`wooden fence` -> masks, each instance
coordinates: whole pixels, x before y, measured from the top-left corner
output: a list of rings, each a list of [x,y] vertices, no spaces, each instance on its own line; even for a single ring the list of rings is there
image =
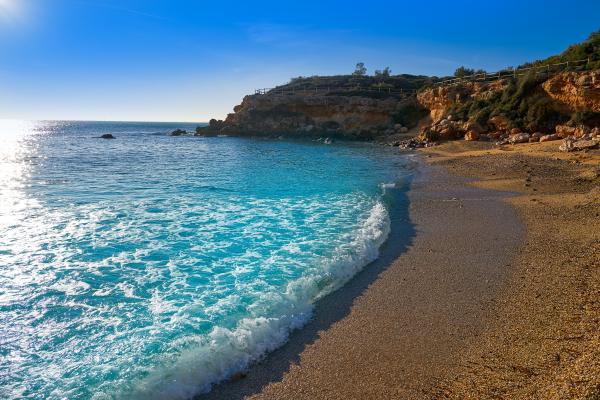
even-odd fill
[[[298,94],[303,95],[316,95],[360,92],[377,93],[400,96],[411,96],[416,94],[416,90],[395,89],[387,87],[362,87],[358,86],[354,87],[331,87],[309,87],[287,88],[264,88],[255,90],[255,95],[294,95]]]
[[[532,70],[536,76],[540,74],[548,76],[562,72],[573,67],[582,67],[590,63],[589,57],[588,59],[521,68],[511,68],[491,73],[486,72],[470,75],[463,77],[447,79],[434,83],[433,86],[450,86],[465,82],[488,81],[511,77],[515,78],[529,74]],[[416,94],[418,90],[411,90],[395,89],[387,87],[363,87],[359,86],[351,87],[307,87],[279,88],[263,88],[254,90],[256,95],[310,95],[365,92],[372,93],[376,93],[406,97],[412,96]]]
[[[485,81],[492,80],[498,80],[502,78],[523,76],[533,72],[536,76],[540,74],[550,76],[548,75],[557,74],[566,70],[571,67],[581,67],[590,63],[590,58],[583,60],[569,61],[561,63],[550,64],[544,65],[513,69],[515,68],[506,69],[492,73],[485,72],[478,74],[469,75],[464,77],[448,79],[434,83],[434,86],[447,86],[465,82]]]

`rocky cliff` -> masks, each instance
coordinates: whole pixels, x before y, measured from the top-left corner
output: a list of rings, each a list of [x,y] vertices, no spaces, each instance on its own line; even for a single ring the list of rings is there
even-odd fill
[[[403,132],[414,125],[427,112],[419,105],[414,97],[399,97],[371,98],[359,96],[304,94],[259,94],[246,96],[243,100],[224,121],[212,120],[207,128],[198,128],[197,135],[225,134],[236,135],[276,136],[282,135],[304,137],[329,136],[348,139],[367,140],[384,135]]]
[[[489,82],[467,82],[457,85],[431,87],[418,93],[417,98],[419,103],[430,111],[432,123],[437,123],[445,116],[450,108],[459,105],[476,100],[485,100],[490,98],[494,92],[502,90],[506,87],[506,80],[500,80]]]
[[[600,113],[600,70],[579,73],[571,72],[557,75],[547,80],[542,86],[546,93],[555,100],[565,105],[572,111],[588,111]]]
[[[493,140],[502,143],[516,143],[563,139],[570,137],[579,138],[596,138],[600,122],[600,70],[590,71],[560,73],[551,77],[535,75],[497,80],[488,83],[478,82],[467,82],[454,85],[429,88],[420,92],[417,97],[420,104],[430,110],[432,122],[421,130],[419,139],[426,141],[445,140],[463,138],[467,140]]]

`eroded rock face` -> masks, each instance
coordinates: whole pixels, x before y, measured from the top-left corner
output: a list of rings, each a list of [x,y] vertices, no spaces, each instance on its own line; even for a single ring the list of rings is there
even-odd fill
[[[571,136],[578,138],[580,138],[590,133],[590,128],[586,126],[582,125],[574,127],[572,127],[565,125],[557,125],[555,128],[556,134],[561,138],[565,138]]]
[[[444,116],[450,107],[456,104],[460,104],[473,99],[486,99],[493,95],[496,91],[503,90],[507,84],[507,80],[501,80],[486,82],[466,82],[459,85],[447,86],[440,86],[427,89],[417,94],[417,98],[420,104],[430,110],[431,116],[433,123],[440,121]]]
[[[251,95],[244,98],[241,104],[234,108],[234,113],[229,114],[224,121],[211,121],[208,127],[198,129],[196,134],[201,135],[222,133],[246,135],[278,135],[283,134],[301,136],[319,136],[323,135],[345,137],[355,139],[368,139],[383,135],[387,132],[405,131],[404,127],[396,125],[394,118],[408,105],[418,106],[415,99],[398,99],[394,98],[376,99],[355,96],[283,95],[269,94],[271,95]]]
[[[600,112],[600,70],[580,72],[568,72],[559,74],[552,77],[543,83],[542,87],[547,92],[550,97],[566,106],[573,111],[589,111]]]

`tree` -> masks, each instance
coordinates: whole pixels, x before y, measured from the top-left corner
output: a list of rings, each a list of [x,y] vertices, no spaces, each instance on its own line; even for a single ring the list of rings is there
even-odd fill
[[[355,70],[352,75],[357,76],[365,76],[367,72],[367,68],[365,67],[364,63],[360,62],[356,64],[356,66]]]
[[[463,66],[457,68],[454,73],[454,76],[458,78],[461,78],[472,75],[474,74],[474,70],[472,69],[467,68]]]
[[[375,73],[375,77],[380,79],[389,78],[391,74],[391,69],[388,67],[386,67],[383,71],[381,70],[376,70]]]

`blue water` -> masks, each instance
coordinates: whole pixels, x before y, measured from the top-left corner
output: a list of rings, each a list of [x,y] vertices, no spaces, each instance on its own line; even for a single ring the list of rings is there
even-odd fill
[[[0,121],[0,398],[53,399],[171,398],[180,400],[202,392],[284,343],[290,331],[303,325],[310,318],[315,300],[339,287],[376,257],[391,228],[386,202],[389,191],[404,190],[406,160],[396,152],[373,145],[308,143],[227,138],[170,137],[165,134],[175,128],[193,129],[195,125],[181,124]],[[116,141],[93,138],[108,131],[117,137]]]

